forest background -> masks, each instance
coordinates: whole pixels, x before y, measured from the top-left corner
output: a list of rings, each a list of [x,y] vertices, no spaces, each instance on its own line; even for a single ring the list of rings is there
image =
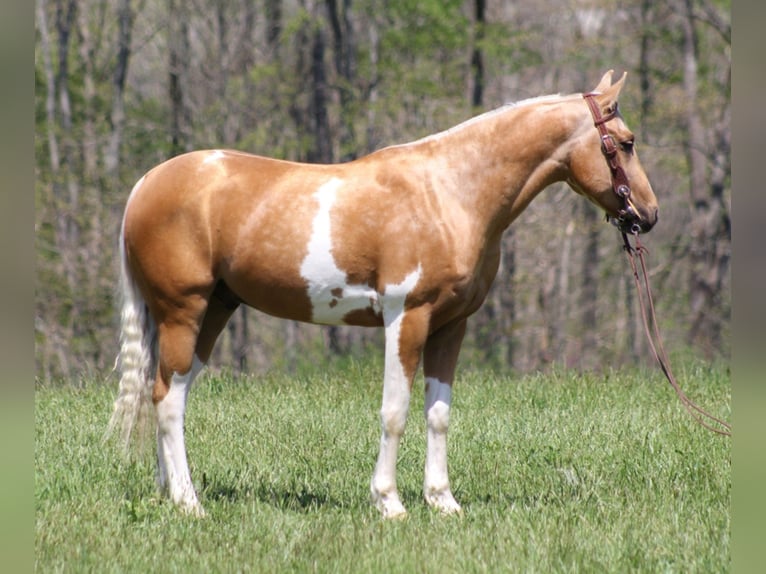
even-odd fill
[[[730,0],[624,0],[509,1],[449,0],[38,0],[35,8],[36,296],[35,329],[37,378],[47,380],[105,373],[112,368],[118,345],[117,240],[122,211],[131,187],[146,170],[172,156],[192,149],[228,147],[285,159],[314,162],[344,162],[390,144],[407,142],[445,129],[483,111],[535,95],[590,91],[607,68],[630,73],[620,110],[637,135],[639,153],[660,202],[660,222],[646,239],[661,329],[669,349],[711,359],[730,355],[731,162],[730,99],[731,55]],[[631,280],[617,233],[596,209],[562,184],[543,192],[505,233],[501,269],[486,302],[470,322],[463,354],[487,367],[527,372],[556,363],[583,370],[648,360]],[[298,366],[383,345],[378,330],[313,326],[278,320],[242,307],[222,334],[212,364],[250,373]]]

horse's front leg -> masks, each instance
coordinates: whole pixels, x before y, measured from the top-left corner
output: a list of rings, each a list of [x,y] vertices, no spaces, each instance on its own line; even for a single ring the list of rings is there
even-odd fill
[[[445,514],[460,513],[461,509],[450,490],[447,467],[447,437],[453,380],[460,347],[465,333],[466,321],[464,319],[445,326],[431,335],[426,342],[424,353],[425,399],[424,408],[427,426],[427,447],[424,484],[424,497],[429,505]]]
[[[384,386],[381,413],[381,424],[382,430],[379,454],[371,483],[371,493],[373,502],[381,512],[384,518],[402,518],[406,516],[406,511],[399,497],[396,481],[396,467],[399,444],[404,432],[409,406],[413,378],[419,363],[428,328],[428,318],[422,310],[415,309],[385,316],[386,330]]]

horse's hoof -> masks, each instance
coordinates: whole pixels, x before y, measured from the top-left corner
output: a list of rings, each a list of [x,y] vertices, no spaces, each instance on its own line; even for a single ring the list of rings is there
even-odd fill
[[[457,503],[452,493],[448,490],[437,492],[430,492],[425,494],[425,498],[428,505],[432,508],[438,511],[443,515],[462,515],[462,507]]]

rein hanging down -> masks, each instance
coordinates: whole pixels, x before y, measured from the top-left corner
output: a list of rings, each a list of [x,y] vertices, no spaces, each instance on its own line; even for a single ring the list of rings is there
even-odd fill
[[[624,248],[630,262],[638,294],[643,325],[651,350],[661,369],[683,405],[692,417],[702,426],[718,434],[731,437],[731,425],[707,412],[696,404],[686,395],[673,375],[662,341],[657,323],[644,254],[649,252],[641,243],[638,234],[635,235],[636,243],[633,247],[626,233],[622,233]],[[639,276],[635,255],[638,257],[643,277],[643,293],[642,290],[642,282]],[[651,318],[652,328],[648,327]]]

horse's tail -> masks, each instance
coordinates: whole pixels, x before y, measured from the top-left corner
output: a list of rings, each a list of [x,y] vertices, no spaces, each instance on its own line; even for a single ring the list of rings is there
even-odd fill
[[[109,435],[118,430],[125,450],[129,449],[132,435],[136,437],[139,446],[143,446],[153,427],[153,413],[151,396],[157,360],[157,332],[156,325],[132,276],[127,261],[124,238],[124,222],[123,222],[119,247],[121,262],[120,288],[122,299],[120,349],[117,361],[117,367],[121,374],[118,396],[115,401],[108,431]]]

